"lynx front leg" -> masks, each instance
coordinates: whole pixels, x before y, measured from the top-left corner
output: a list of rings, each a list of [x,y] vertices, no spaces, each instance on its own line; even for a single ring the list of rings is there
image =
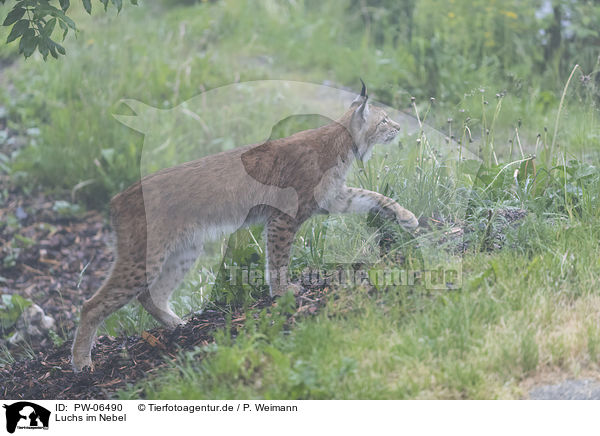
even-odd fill
[[[407,230],[412,230],[418,227],[418,221],[414,214],[401,206],[395,201],[381,194],[363,189],[345,187],[342,191],[333,198],[328,204],[330,212],[341,213],[358,213],[362,214],[375,210],[385,216],[390,215],[395,218],[398,223]]]
[[[269,285],[270,293],[271,297],[281,295],[290,288],[288,276],[288,272],[291,248],[298,226],[295,220],[286,216],[280,216],[272,219],[268,222],[265,230],[266,242],[266,279]]]

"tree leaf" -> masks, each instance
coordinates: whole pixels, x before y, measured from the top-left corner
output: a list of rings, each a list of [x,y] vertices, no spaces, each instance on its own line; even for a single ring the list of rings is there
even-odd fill
[[[60,5],[63,12],[66,12],[67,10],[70,6],[70,0],[59,0]]]
[[[41,37],[38,42],[38,50],[42,56],[45,62],[47,59],[47,57],[49,53],[49,38],[45,37]]]
[[[54,41],[52,41],[54,47],[57,51],[59,53],[63,55],[67,54],[63,46],[59,44]]]
[[[63,17],[61,17],[61,20],[69,27],[74,30],[77,30],[75,22],[67,16],[66,15]]]
[[[58,55],[56,51],[56,49],[54,45],[51,45],[49,48],[50,54],[56,59],[58,59]]]
[[[3,26],[9,26],[13,24],[23,17],[25,10],[26,9],[22,8],[19,4],[13,8],[8,14],[6,18],[3,23]]]
[[[48,21],[42,30],[41,33],[43,36],[50,37],[53,31],[56,24],[57,20],[56,18],[52,18],[52,19]]]
[[[23,19],[14,24],[14,25],[12,29],[7,38],[6,43],[9,43],[13,41],[24,34],[24,33],[29,27],[29,21],[25,19]]]
[[[83,5],[85,9],[88,14],[91,14],[92,7],[91,2],[91,0],[82,0],[83,4]]]
[[[31,56],[35,50],[38,43],[38,39],[36,36],[33,28],[28,28],[24,32],[19,45],[19,52],[23,54],[26,58]]]
[[[62,30],[63,30],[63,34],[62,39],[64,41],[68,33],[68,27],[65,23],[64,21],[59,21],[59,24]],[[51,55],[52,53],[52,47],[51,49]]]

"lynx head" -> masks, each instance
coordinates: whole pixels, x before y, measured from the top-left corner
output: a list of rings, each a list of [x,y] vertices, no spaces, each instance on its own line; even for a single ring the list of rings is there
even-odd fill
[[[353,101],[347,114],[348,120],[348,128],[356,146],[355,153],[356,157],[361,160],[367,160],[375,144],[383,144],[391,142],[397,135],[400,129],[400,125],[391,119],[382,108],[369,104],[365,85],[361,79],[362,87],[361,94]]]

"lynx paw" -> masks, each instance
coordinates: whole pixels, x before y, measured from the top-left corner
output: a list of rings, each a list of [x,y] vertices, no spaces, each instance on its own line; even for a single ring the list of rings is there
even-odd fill
[[[397,222],[405,229],[410,231],[415,229],[419,226],[419,222],[414,214],[407,210],[403,209],[396,214]]]
[[[274,298],[284,295],[286,293],[291,291],[294,295],[298,295],[302,290],[301,286],[297,284],[291,283],[286,286],[283,286],[278,289],[273,289],[271,292],[271,297]]]
[[[173,331],[180,327],[184,326],[185,325],[185,321],[178,317],[172,317],[163,321],[164,326],[170,331]]]
[[[87,356],[83,358],[77,358],[74,356],[72,356],[71,361],[71,365],[75,373],[78,373],[87,368],[92,372],[94,371],[94,366],[90,356]]]

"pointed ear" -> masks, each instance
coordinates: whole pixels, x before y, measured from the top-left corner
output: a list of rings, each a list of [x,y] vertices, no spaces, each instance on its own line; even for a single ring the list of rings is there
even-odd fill
[[[361,77],[359,80],[361,81],[362,87],[360,95],[356,97],[354,101],[352,102],[351,107],[355,107],[362,103],[366,98],[368,98],[366,85],[365,84]]]
[[[364,123],[367,119],[369,114],[368,95],[367,97],[366,95],[362,103],[355,112],[355,114],[359,116]]]

